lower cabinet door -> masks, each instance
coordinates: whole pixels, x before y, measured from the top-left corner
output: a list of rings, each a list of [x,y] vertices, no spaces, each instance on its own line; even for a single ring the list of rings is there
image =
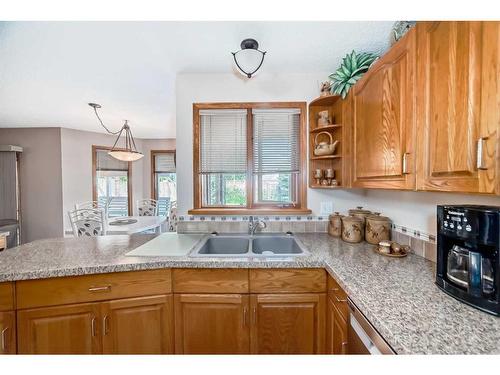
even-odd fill
[[[108,354],[173,354],[173,295],[159,295],[117,300],[102,303],[102,321],[103,353]]]
[[[251,296],[251,353],[256,354],[319,354],[324,353],[325,335],[325,306],[326,294],[320,294],[310,293],[308,294],[259,294]]]
[[[175,352],[179,354],[244,354],[249,352],[249,331],[248,296],[239,294],[176,294],[174,298],[175,310]]]
[[[327,348],[328,354],[347,354],[347,344],[348,346],[347,337],[347,323],[332,300],[328,298],[327,311]]]
[[[0,354],[16,354],[16,333],[15,316],[15,312],[12,311],[8,312],[0,312]]]
[[[102,352],[101,337],[98,331],[98,319],[100,312],[100,304],[96,303],[70,305],[42,308],[23,310],[17,311],[18,343],[19,354],[97,354]]]

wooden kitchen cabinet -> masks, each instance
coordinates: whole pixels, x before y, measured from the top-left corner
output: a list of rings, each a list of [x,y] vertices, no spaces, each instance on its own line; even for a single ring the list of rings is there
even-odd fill
[[[422,22],[417,24],[417,136],[418,142],[417,189],[454,192],[481,193],[499,193],[499,163],[500,83],[499,22],[468,22]]]
[[[416,36],[415,30],[411,30],[384,55],[380,58],[351,90],[352,102],[352,116],[349,120],[352,128],[352,187],[396,189],[414,189],[415,183],[414,161],[415,157],[414,145],[415,131],[415,46]]]
[[[16,334],[15,313],[13,310],[8,312],[0,312],[0,354],[16,354]]]
[[[347,347],[348,343],[347,338],[347,323],[344,319],[332,300],[328,297],[327,308],[327,323],[326,354],[347,354]]]
[[[19,354],[96,354],[101,353],[102,349],[101,337],[99,332],[98,321],[100,314],[100,303],[87,303],[86,304],[70,305],[24,310],[18,311],[17,316],[18,338],[18,348]]]
[[[173,299],[172,295],[160,295],[108,301],[102,304],[102,326],[103,348],[104,354],[173,354]]]
[[[249,352],[249,295],[235,294],[175,294],[175,353],[180,354],[245,354]]]
[[[251,353],[256,354],[320,354],[324,353],[325,333],[325,307],[326,293],[305,293],[303,294],[259,294],[251,296],[251,327],[250,331]]]

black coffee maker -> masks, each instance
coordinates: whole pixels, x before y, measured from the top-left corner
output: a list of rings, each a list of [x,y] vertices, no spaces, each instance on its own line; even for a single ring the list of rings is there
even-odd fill
[[[470,305],[489,313],[500,316],[500,259],[499,255],[500,247],[500,207],[492,206],[464,205],[439,205],[437,209],[437,269],[436,282],[439,287],[452,296]]]

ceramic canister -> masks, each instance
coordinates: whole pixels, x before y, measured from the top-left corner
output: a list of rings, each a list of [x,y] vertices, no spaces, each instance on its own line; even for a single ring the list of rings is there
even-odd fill
[[[353,243],[358,243],[363,241],[364,229],[364,219],[360,217],[354,216],[344,216],[341,218],[342,222],[342,240],[346,242]]]
[[[333,213],[335,214],[329,215],[329,217],[328,234],[334,237],[341,237],[342,231],[342,219],[341,221],[342,216],[337,212]]]
[[[365,220],[366,220],[365,229],[365,239],[368,243],[375,244],[379,244],[380,241],[391,240],[391,221],[388,217],[382,216],[372,215],[368,215]]]
[[[350,216],[354,216],[362,218],[364,223],[364,219],[369,215],[373,213],[372,212],[368,210],[364,210],[363,207],[359,206],[355,208],[357,209],[349,209],[348,212]]]

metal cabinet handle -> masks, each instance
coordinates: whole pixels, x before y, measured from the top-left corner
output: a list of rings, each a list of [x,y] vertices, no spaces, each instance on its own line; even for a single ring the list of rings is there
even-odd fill
[[[486,137],[482,137],[478,139],[477,144],[477,169],[480,170],[485,170],[488,168],[483,164],[484,162],[483,157],[484,141],[488,138]]]
[[[255,326],[257,319],[257,311],[256,307],[253,307],[252,316],[252,324],[254,324]]]
[[[107,285],[105,286],[92,287],[88,288],[89,293],[90,292],[94,292],[109,291],[111,290],[111,285]]]
[[[337,302],[347,302],[347,299],[339,299],[335,294],[334,297]]]
[[[405,174],[409,174],[410,172],[408,170],[408,160],[407,160],[410,153],[406,152],[403,154],[402,167],[402,173]]]
[[[108,315],[105,315],[103,319],[103,329],[104,335],[107,335],[109,331],[109,326],[108,321],[109,323],[109,319]]]
[[[91,333],[94,338],[96,335],[96,319],[94,316],[91,321]]]
[[[3,329],[1,333],[1,346],[2,352],[6,352],[7,350],[7,341],[6,334],[9,328],[10,327],[7,327]]]
[[[247,326],[248,325],[247,323],[247,319],[248,309],[245,307],[243,310],[243,326]]]

